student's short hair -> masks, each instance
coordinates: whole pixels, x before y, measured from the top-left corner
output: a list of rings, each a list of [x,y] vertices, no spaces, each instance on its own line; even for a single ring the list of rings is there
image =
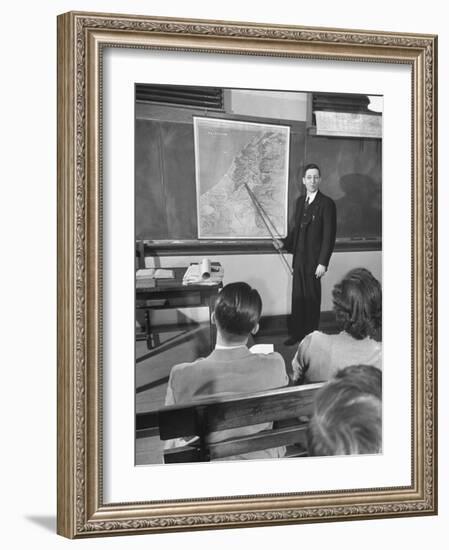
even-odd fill
[[[378,399],[382,400],[382,371],[376,367],[368,365],[353,365],[339,369],[334,376],[334,380],[345,380],[345,385],[348,387],[353,386],[358,391],[375,395]]]
[[[376,337],[380,336],[382,309],[382,290],[379,282],[366,268],[357,268],[348,272],[341,282],[335,285],[332,293],[334,310],[336,314],[336,318],[338,322],[342,323],[343,329],[356,339],[362,339],[368,336],[372,336]]]
[[[317,164],[313,163],[308,163],[308,164],[304,166],[303,170],[302,177],[305,177],[306,173],[309,169],[314,169],[318,170],[319,175],[321,178],[321,170],[319,166]]]
[[[217,298],[214,309],[215,317],[220,329],[230,336],[248,336],[257,324],[260,318],[262,310],[262,301],[258,291],[246,283],[242,282],[235,282],[224,286]]]
[[[375,454],[381,452],[382,448],[382,372],[375,367],[364,365],[357,365],[343,369],[337,373],[336,377],[324,385],[317,394],[314,404],[314,410],[307,429],[308,451],[310,456],[348,455],[357,454]]]

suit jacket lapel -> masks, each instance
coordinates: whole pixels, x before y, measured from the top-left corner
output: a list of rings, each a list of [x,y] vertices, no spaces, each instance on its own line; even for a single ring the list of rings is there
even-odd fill
[[[293,251],[296,251],[297,248],[300,229],[303,213],[305,202],[306,195],[301,195],[298,199],[297,206],[296,219],[296,223],[297,231],[296,229],[294,244]]]
[[[296,250],[298,242],[299,234],[304,211],[305,201],[307,195],[305,194],[298,199],[298,206],[297,229],[295,237],[294,250]],[[318,190],[314,200],[309,207],[309,210],[307,218],[307,225],[316,215],[323,197],[322,193]]]
[[[323,195],[318,191],[313,202],[312,201],[311,210],[311,219],[317,214],[318,210],[319,210]]]
[[[322,199],[322,193],[318,190],[316,195],[314,201],[313,201],[311,206],[313,207],[314,206],[319,207],[319,205]]]

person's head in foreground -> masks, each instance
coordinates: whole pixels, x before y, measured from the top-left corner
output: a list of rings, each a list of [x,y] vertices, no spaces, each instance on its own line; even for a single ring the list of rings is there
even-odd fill
[[[262,310],[262,300],[257,290],[250,287],[247,283],[241,282],[226,284],[218,295],[215,305],[212,319],[215,323],[217,327],[217,344],[232,345],[246,344],[250,334],[256,334],[259,327],[259,321]]]
[[[332,293],[334,310],[336,314],[336,320],[342,324],[344,330],[354,338],[360,340],[368,336],[373,337],[379,335],[381,327],[382,301],[382,290],[379,282],[366,268],[357,268],[348,272],[344,278],[335,286]]]
[[[308,441],[308,451],[310,456],[349,455],[358,454],[376,454],[382,451],[382,372],[375,367],[364,365],[356,365],[340,370],[334,378],[323,386],[317,394],[314,405],[314,411],[309,423],[307,435]]]

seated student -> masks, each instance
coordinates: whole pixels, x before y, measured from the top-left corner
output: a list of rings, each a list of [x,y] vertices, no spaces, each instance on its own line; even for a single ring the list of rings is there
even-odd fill
[[[165,403],[166,405],[183,404],[207,397],[229,395],[237,393],[254,392],[278,388],[288,385],[288,378],[282,356],[275,352],[267,354],[255,354],[250,352],[247,346],[249,335],[258,331],[262,307],[261,297],[257,291],[244,282],[237,282],[226,285],[218,295],[212,317],[217,329],[217,340],[215,349],[208,357],[199,359],[191,363],[182,363],[173,367],[170,373]],[[210,441],[219,441],[236,436],[249,435],[272,427],[272,422],[253,426],[225,430],[211,434]],[[284,447],[249,453],[231,458],[277,458],[283,455],[285,451]],[[166,443],[166,448],[180,444],[178,440]]]
[[[314,404],[314,412],[309,422],[307,434],[309,456],[315,456],[366,454],[374,454],[382,452],[382,372],[375,367],[366,365],[356,365],[343,369],[317,393]]]
[[[305,337],[300,344],[292,362],[293,381],[297,383],[325,381],[330,379],[341,368],[355,364],[366,364],[381,368],[382,354],[382,344],[373,338],[380,335],[381,325],[382,293],[380,282],[366,269],[362,268],[357,268],[350,271],[333,289],[333,303],[337,321],[341,323],[343,330],[338,334],[327,335],[319,331],[315,331]]]

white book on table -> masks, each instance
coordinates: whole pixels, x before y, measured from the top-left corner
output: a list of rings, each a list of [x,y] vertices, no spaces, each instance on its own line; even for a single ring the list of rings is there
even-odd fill
[[[144,269],[138,269],[136,273],[136,278],[139,279],[143,279],[152,278],[154,277],[155,269],[153,268],[148,268]]]

